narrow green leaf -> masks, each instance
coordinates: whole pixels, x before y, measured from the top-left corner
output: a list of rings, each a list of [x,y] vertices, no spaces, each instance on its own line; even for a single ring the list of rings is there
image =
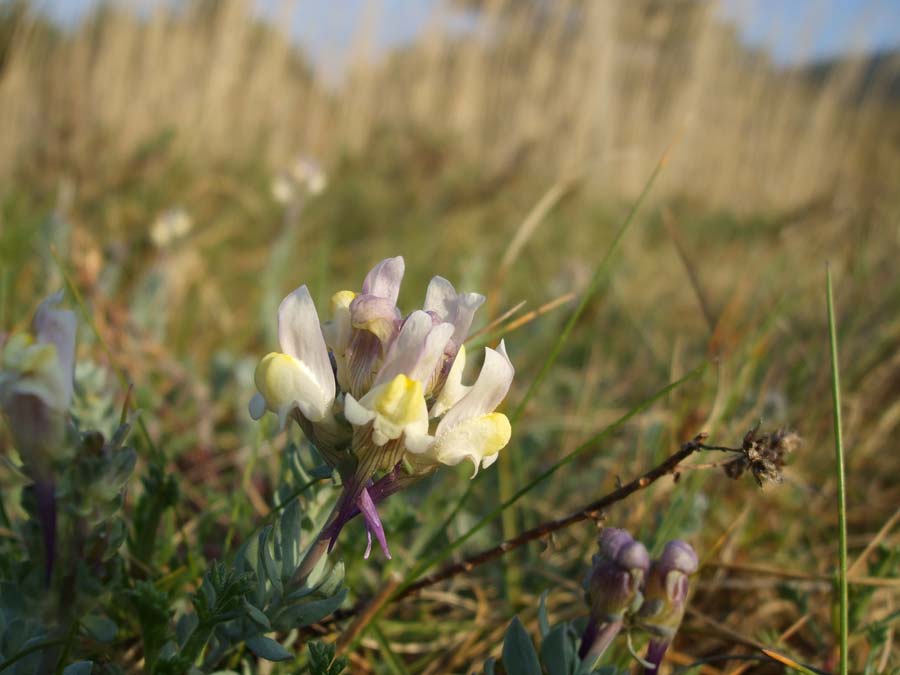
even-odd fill
[[[542,639],[544,639],[550,631],[550,627],[546,603],[549,592],[549,590],[545,590],[540,597],[538,611],[538,617],[539,627]]]
[[[388,671],[393,675],[408,675],[408,671],[402,662],[392,649],[388,640],[378,624],[373,621],[371,628],[376,640],[381,648],[381,653],[383,657],[382,662],[388,667]]]
[[[280,595],[282,592],[282,583],[280,571],[277,566],[273,558],[269,540],[270,535],[274,534],[273,528],[269,525],[259,534],[259,553],[261,558],[262,566],[269,581]]]
[[[258,635],[246,640],[246,645],[256,656],[271,661],[286,661],[293,658],[293,654],[276,641],[263,635]]]
[[[185,613],[178,621],[176,625],[176,637],[178,646],[184,646],[190,636],[197,627],[199,620],[196,614],[190,613]]]
[[[347,588],[343,590],[334,596],[321,600],[299,604],[283,609],[273,621],[276,628],[285,631],[295,628],[304,627],[320,621],[334,612],[340,607],[347,595]]]
[[[839,543],[839,568],[838,573],[839,595],[839,609],[840,675],[848,675],[848,626],[849,622],[847,569],[848,565],[847,556],[846,493],[845,484],[845,466],[842,433],[841,402],[836,325],[834,309],[832,283],[830,267],[826,265],[826,295],[831,363],[831,374],[836,462],[835,468],[837,484]]]
[[[115,639],[118,629],[117,624],[107,618],[94,614],[85,616],[81,621],[81,625],[88,633],[92,638],[102,643],[110,643]]]
[[[543,382],[556,362],[572,331],[598,290],[606,274],[608,265],[630,225],[650,191],[665,164],[665,153],[660,159],[612,240],[603,257],[595,267],[594,272],[575,309],[569,317],[545,359],[538,374],[531,382],[524,395],[510,416],[510,422],[514,425],[520,419],[532,397]],[[509,461],[511,452],[507,449],[506,460],[498,465],[499,495],[501,501],[507,502],[513,494],[513,484],[512,465]],[[521,579],[518,566],[512,565],[506,567],[505,575],[511,599],[518,596]],[[516,535],[516,518],[513,510],[503,510],[502,515],[502,530],[504,539],[510,539]]]
[[[266,631],[271,631],[271,626],[268,617],[259,609],[247,601],[247,598],[242,598],[243,606],[249,617]]]
[[[320,595],[330,596],[335,594],[339,591],[345,575],[345,566],[343,561],[339,561],[331,567],[331,568],[318,583],[315,589]]]
[[[282,580],[286,581],[292,578],[298,563],[299,542],[301,534],[301,517],[299,501],[293,499],[282,514],[279,523],[282,555]]]

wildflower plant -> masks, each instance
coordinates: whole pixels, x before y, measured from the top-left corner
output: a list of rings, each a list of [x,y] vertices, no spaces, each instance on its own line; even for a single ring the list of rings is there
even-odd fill
[[[158,578],[155,558],[160,555],[163,515],[179,501],[178,478],[166,470],[164,457],[150,457],[142,477],[143,491],[135,501],[129,522],[123,515],[127,486],[137,463],[137,452],[127,445],[136,417],[125,408],[109,436],[91,427],[92,422],[108,420],[110,403],[97,386],[97,377],[89,377],[90,396],[74,384],[76,318],[73,312],[59,307],[63,296],[57,293],[39,306],[29,331],[2,337],[0,348],[0,411],[12,449],[4,465],[13,469],[14,488],[21,494],[20,507],[11,520],[5,508],[0,513],[5,524],[15,529],[16,537],[0,539],[0,669],[13,675],[49,672],[82,673],[122,673],[111,664],[101,665],[104,649],[122,635],[140,640],[142,672],[164,675],[209,671],[230,652],[243,645],[256,657],[275,661],[293,659],[296,655],[265,633],[288,632],[316,622],[335,611],[346,598],[342,565],[314,567],[300,583],[292,583],[307,545],[328,517],[322,501],[306,499],[297,485],[309,486],[316,481],[292,445],[284,454],[285,480],[278,490],[276,516],[247,538],[228,560],[211,562],[193,587],[177,592],[190,579],[183,572],[164,581]],[[329,490],[324,488],[317,496],[327,498]],[[178,598],[187,594],[189,607]]]
[[[58,635],[68,629],[74,641],[79,626],[98,640],[109,636],[110,621],[94,611],[99,598],[103,598],[122,570],[118,552],[127,537],[126,525],[120,516],[126,484],[136,463],[136,453],[126,443],[132,425],[126,417],[108,438],[96,430],[82,429],[78,419],[71,414],[74,387],[76,319],[72,311],[59,308],[63,295],[56,293],[38,307],[30,330],[5,337],[0,365],[0,408],[15,452],[7,456],[7,464],[22,473],[20,508],[25,517],[20,532],[21,546],[5,550],[0,596],[0,642],[3,658],[19,655],[11,659],[9,673],[49,672],[54,663],[65,658],[66,648],[51,648],[29,655],[28,646],[44,642],[66,644]]]
[[[689,593],[689,577],[698,570],[698,560],[694,549],[681,539],[667,542],[659,559],[651,561],[645,546],[624,529],[604,528],[599,537],[597,554],[593,557],[591,570],[584,583],[589,614],[586,624],[579,620],[550,625],[546,605],[546,592],[541,598],[538,610],[541,644],[536,648],[521,622],[515,617],[505,633],[502,654],[502,665],[505,673],[550,673],[564,675],[618,674],[628,672],[610,664],[602,665],[602,657],[620,634],[624,632],[627,649],[648,675],[657,673],[663,658],[682,620]],[[645,657],[638,656],[633,645],[633,634],[649,639]],[[489,675],[497,672],[497,664],[490,658],[485,664],[484,672]]]
[[[396,304],[404,271],[403,257],[382,260],[366,275],[359,292],[343,290],[332,295],[330,320],[322,324],[307,286],[302,286],[283,299],[278,311],[278,335],[281,352],[267,354],[258,365],[255,377],[258,392],[250,402],[250,414],[257,420],[268,410],[277,415],[280,429],[293,420],[341,479],[343,491],[316,545],[310,549],[302,573],[307,573],[326,549],[331,551],[344,525],[357,514],[363,515],[369,537],[364,557],[369,557],[373,536],[388,559],[391,555],[376,503],[435,472],[441,466],[472,462],[474,473],[493,464],[512,434],[508,418],[495,410],[507,394],[514,372],[502,341],[496,350],[487,347],[481,372],[472,385],[462,383],[467,353],[464,344],[475,314],[485,298],[477,293],[458,293],[448,280],[435,276],[428,285],[423,308],[404,316]]]

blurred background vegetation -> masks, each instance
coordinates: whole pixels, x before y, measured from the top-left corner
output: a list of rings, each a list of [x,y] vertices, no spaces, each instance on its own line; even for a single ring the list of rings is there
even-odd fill
[[[523,301],[520,315],[559,301],[505,337],[518,374],[508,405],[520,401],[624,217],[665,151],[667,162],[561,358],[530,403],[496,469],[479,474],[466,507],[438,530],[468,484],[468,470],[448,471],[385,509],[396,560],[362,562],[362,527],[352,525],[339,546],[354,600],[375,593],[391,570],[407,571],[423,547],[454,541],[502,494],[508,494],[668,382],[709,361],[702,377],[680,388],[521,501],[502,524],[475,537],[465,549],[474,551],[531,524],[568,513],[650,466],[701,429],[723,444],[735,444],[754,423],[796,428],[807,440],[782,486],[761,492],[748,482],[733,483],[718,471],[690,471],[609,512],[608,523],[640,531],[650,542],[681,535],[695,544],[705,564],[673,660],[677,664],[766,644],[831,671],[835,668],[832,579],[837,549],[828,358],[823,285],[825,260],[833,265],[845,390],[849,493],[853,613],[852,662],[858,671],[898,672],[897,609],[900,395],[900,52],[847,52],[826,60],[780,64],[766,48],[748,46],[714,1],[471,0],[440,3],[411,39],[382,50],[372,46],[379,9],[373,4],[348,48],[340,76],[324,73],[292,35],[290,2],[266,13],[244,0],[97,5],[74,20],[60,21],[27,0],[0,3],[0,331],[21,327],[41,297],[71,281],[96,331],[81,325],[80,392],[122,403],[127,389],[113,375],[124,373],[155,441],[180,479],[182,502],[166,514],[167,558],[155,562],[160,575],[176,568],[224,556],[270,512],[285,438],[259,432],[246,413],[256,359],[275,346],[274,309],[286,291],[307,282],[322,309],[334,290],[357,287],[367,269],[380,258],[402,253],[408,266],[401,305],[415,307],[433,273],[488,295],[482,326]],[[390,608],[352,654],[353,672],[468,672],[496,650],[509,619],[517,611],[533,629],[537,596],[546,589],[555,619],[584,614],[579,581],[587,569],[596,529],[583,525]],[[312,157],[329,175],[324,192],[285,199],[271,185],[300,156]],[[712,662],[705,673],[778,672],[770,666]]]

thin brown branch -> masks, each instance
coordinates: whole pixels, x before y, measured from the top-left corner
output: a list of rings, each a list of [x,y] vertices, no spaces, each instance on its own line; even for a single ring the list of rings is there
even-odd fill
[[[590,519],[596,519],[603,510],[646,488],[664,476],[673,473],[683,461],[702,448],[702,442],[707,438],[706,434],[699,434],[696,438],[683,444],[681,448],[661,463],[638,477],[564,518],[547,521],[493,547],[473,555],[458,563],[452,564],[415,582],[390,599],[390,602],[398,601],[428,587],[463,573],[467,573],[478,567],[526,544],[582,521]],[[348,610],[336,612],[319,625],[325,625],[357,614],[365,607],[371,606],[367,598]]]
[[[467,573],[477,567],[502,556],[510,551],[562,529],[582,521],[597,518],[601,511],[647,487],[662,477],[673,472],[679,464],[700,448],[702,439],[698,438],[683,444],[682,448],[657,466],[637,478],[564,518],[547,521],[491,548],[469,557],[458,563],[449,565],[435,573],[426,576],[409,586],[394,599],[398,600],[408,596],[422,589],[463,573]]]

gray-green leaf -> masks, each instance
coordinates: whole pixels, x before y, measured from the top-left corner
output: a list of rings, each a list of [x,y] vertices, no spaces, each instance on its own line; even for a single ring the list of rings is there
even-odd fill
[[[259,609],[253,605],[245,598],[243,598],[243,605],[245,610],[250,618],[264,629],[267,631],[271,630],[271,626],[268,617]]]
[[[115,639],[118,628],[114,622],[104,617],[97,615],[88,615],[82,619],[81,624],[88,633],[97,641],[103,643],[110,643]]]
[[[569,634],[566,625],[562,624],[557,626],[547,634],[542,643],[540,651],[541,660],[546,667],[549,675],[572,675],[575,671],[577,663],[574,643]]]
[[[66,666],[63,671],[63,675],[91,675],[93,668],[93,663],[90,661],[78,661]]]
[[[274,640],[263,635],[258,635],[246,640],[246,645],[256,656],[271,661],[285,661],[293,658],[293,654],[285,649],[283,646]]]
[[[338,609],[346,597],[347,589],[343,590],[330,598],[295,605],[284,609],[274,620],[275,627],[280,630],[288,630],[295,628],[304,627],[320,621]]]
[[[521,675],[542,675],[540,663],[532,641],[525,628],[518,617],[514,617],[505,634],[502,652],[502,661],[507,673]]]
[[[550,631],[550,627],[546,603],[547,598],[549,591],[545,590],[540,597],[538,611],[538,620],[541,638],[545,638]]]

